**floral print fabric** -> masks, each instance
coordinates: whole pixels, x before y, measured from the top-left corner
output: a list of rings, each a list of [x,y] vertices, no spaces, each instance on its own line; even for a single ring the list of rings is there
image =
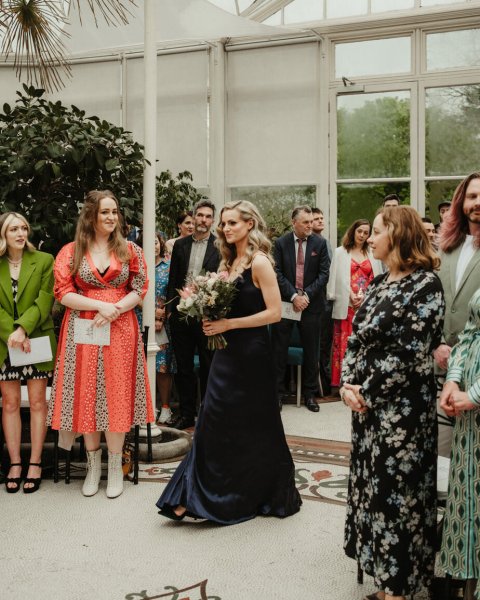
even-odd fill
[[[374,577],[377,587],[392,595],[409,595],[428,585],[433,576],[436,527],[436,454],[437,447],[436,396],[432,352],[440,343],[444,312],[443,290],[440,281],[434,273],[419,269],[399,281],[387,283],[388,273],[377,276],[368,287],[364,302],[357,312],[343,364],[342,381],[361,385],[368,409],[364,414],[352,412],[352,446],[345,535],[345,553],[356,560],[364,571]]]
[[[165,320],[164,325],[170,343],[161,345],[156,357],[156,371],[162,373],[176,373],[176,365],[171,340],[170,328],[168,320]],[[155,266],[155,294],[156,304],[163,306],[166,301],[166,297],[169,277],[170,263],[170,258],[162,258],[159,263]]]
[[[134,311],[130,310],[122,314],[110,325],[110,345],[102,346],[74,343],[74,325],[77,318],[93,319],[97,311],[83,311],[66,308],[61,328],[47,421],[52,428],[70,432],[89,433],[97,431],[128,432],[132,425],[141,425],[153,421],[153,410],[142,340]],[[122,264],[113,253],[110,258],[110,267],[104,275],[99,274],[88,252],[83,259],[79,269],[75,276],[71,274],[75,243],[68,244],[61,249],[55,261],[55,297],[60,301],[69,291],[110,303],[116,303],[132,291],[144,298],[148,285],[146,266],[142,250],[134,243],[128,242],[130,261]]]

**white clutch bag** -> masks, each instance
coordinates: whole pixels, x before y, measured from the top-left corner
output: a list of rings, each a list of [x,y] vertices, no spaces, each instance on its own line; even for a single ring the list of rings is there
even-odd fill
[[[53,357],[49,336],[43,336],[36,338],[30,338],[31,352],[27,353],[18,348],[8,348],[11,365],[15,367],[47,362],[51,361]]]

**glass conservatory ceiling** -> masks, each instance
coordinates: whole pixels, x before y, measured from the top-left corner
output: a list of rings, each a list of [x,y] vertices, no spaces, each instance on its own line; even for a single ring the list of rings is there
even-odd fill
[[[157,4],[155,29],[157,45],[168,45],[180,42],[211,42],[224,38],[258,37],[262,39],[269,39],[285,35],[285,29],[281,27],[273,27],[225,11],[207,0],[163,0]],[[144,33],[144,11],[141,2],[134,6],[128,6],[131,17],[128,23],[110,27],[101,19],[96,23],[91,11],[82,11],[81,19],[77,11],[72,8],[69,14],[69,22],[65,25],[63,43],[72,57],[93,55],[123,49],[135,50],[143,47]],[[292,33],[290,27],[287,33]]]
[[[212,3],[226,11],[272,25],[285,25],[323,20],[382,14],[401,11],[411,11],[417,9],[442,6],[459,8],[463,5],[467,7],[478,4],[478,0],[255,0],[208,0]]]

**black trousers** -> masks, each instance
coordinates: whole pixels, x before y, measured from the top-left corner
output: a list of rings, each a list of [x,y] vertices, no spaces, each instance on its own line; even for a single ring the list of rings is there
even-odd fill
[[[279,322],[272,325],[271,332],[272,348],[275,366],[277,393],[279,397],[285,393],[284,384],[285,371],[288,357],[288,349],[293,327],[298,327],[303,351],[302,381],[304,397],[313,397],[318,389],[318,367],[319,345],[320,314],[315,313],[303,312],[300,322],[287,319],[283,319]]]
[[[177,365],[177,372],[174,376],[175,385],[178,392],[181,416],[190,420],[196,416],[196,379],[194,371],[194,354],[198,352],[200,363],[200,378],[201,400],[204,397],[213,353],[207,350],[207,338],[203,333],[201,323],[191,320],[188,323],[180,319],[180,315],[173,312],[169,321],[173,347]]]

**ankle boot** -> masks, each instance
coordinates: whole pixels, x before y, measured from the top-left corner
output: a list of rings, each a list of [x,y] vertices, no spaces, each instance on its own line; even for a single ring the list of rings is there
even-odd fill
[[[123,491],[123,481],[122,458],[122,453],[114,453],[108,452],[108,481],[106,494],[108,498],[114,498],[120,495]]]
[[[87,451],[87,474],[82,489],[83,495],[88,497],[96,494],[98,490],[101,476],[101,457],[102,451],[99,449],[95,451]]]

